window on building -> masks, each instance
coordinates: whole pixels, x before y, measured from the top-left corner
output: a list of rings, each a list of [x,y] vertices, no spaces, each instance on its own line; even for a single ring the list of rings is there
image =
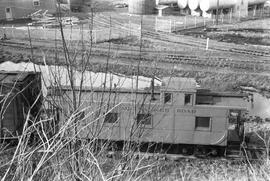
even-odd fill
[[[140,125],[146,125],[151,126],[152,124],[152,115],[150,114],[137,114],[137,124]]]
[[[36,6],[40,6],[40,0],[33,0],[33,5]]]
[[[164,93],[164,103],[172,103],[172,93]]]
[[[195,130],[209,131],[211,128],[211,117],[196,117],[195,122]]]
[[[104,122],[107,123],[116,123],[118,119],[118,113],[107,113],[105,117],[105,118]]]
[[[10,8],[6,8],[6,13],[10,13],[11,11],[11,9]]]
[[[192,103],[192,94],[185,94],[185,105],[191,105]]]

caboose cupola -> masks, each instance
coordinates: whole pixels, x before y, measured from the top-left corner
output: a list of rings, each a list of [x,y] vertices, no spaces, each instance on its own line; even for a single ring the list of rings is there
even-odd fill
[[[195,101],[198,85],[195,79],[189,78],[169,77],[164,77],[162,81],[162,85],[160,90],[161,92],[161,102],[164,104],[169,104],[183,106],[191,106],[195,105],[196,99]]]

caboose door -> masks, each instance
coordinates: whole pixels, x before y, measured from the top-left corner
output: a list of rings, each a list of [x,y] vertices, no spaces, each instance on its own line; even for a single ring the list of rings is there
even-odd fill
[[[244,132],[243,128],[243,124],[241,120],[241,110],[230,110],[229,114],[228,129],[228,144],[237,144],[239,145],[243,140]]]

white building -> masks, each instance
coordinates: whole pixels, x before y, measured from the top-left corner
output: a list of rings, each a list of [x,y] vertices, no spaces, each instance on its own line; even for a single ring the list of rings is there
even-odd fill
[[[56,0],[0,0],[0,20],[8,20],[21,19],[26,17],[35,12],[39,10],[48,10],[49,13],[53,13],[56,12]]]

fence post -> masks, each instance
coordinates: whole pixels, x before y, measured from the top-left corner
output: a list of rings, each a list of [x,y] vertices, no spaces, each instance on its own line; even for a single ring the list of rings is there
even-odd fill
[[[257,5],[254,5],[253,13],[253,17],[257,16],[256,15],[256,13]]]
[[[131,15],[129,13],[129,36],[131,36]]]
[[[222,25],[224,22],[224,17],[223,10],[221,16],[222,20],[221,18]]]
[[[14,31],[14,25],[12,25],[12,38],[14,39],[15,38]]]
[[[184,29],[186,29],[187,17],[185,16]]]
[[[94,42],[96,45],[97,41],[97,30],[94,30]]]
[[[71,25],[70,29],[69,40],[71,43],[72,39],[73,27],[72,26],[74,25]]]
[[[6,31],[4,26],[3,29],[3,34],[6,34]]]
[[[197,26],[197,17],[195,15],[195,29]]]
[[[206,50],[208,50],[209,46],[209,38],[207,38],[206,46]]]
[[[239,9],[239,16],[238,21],[242,20],[241,19],[241,11]]]
[[[43,39],[46,40],[46,33],[44,28],[42,28],[43,35]]]
[[[171,34],[172,30],[172,20],[170,18],[169,24],[170,22],[170,26],[168,27],[170,27],[169,31]]]
[[[229,17],[230,15],[229,19],[229,23],[232,23],[232,13],[233,9],[231,8],[230,7],[230,12]]]
[[[157,25],[158,21],[157,23],[157,17],[155,17],[155,32],[157,32]]]
[[[174,20],[173,28],[174,26],[174,33],[176,30],[176,21]]]

